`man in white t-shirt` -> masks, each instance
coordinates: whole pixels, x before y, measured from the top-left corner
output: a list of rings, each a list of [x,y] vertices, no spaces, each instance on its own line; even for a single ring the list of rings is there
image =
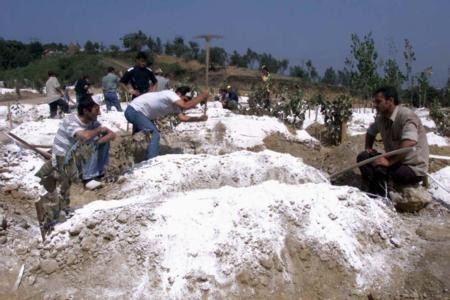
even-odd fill
[[[133,134],[140,131],[147,131],[151,133],[152,137],[147,149],[146,159],[150,159],[157,156],[159,147],[160,134],[154,122],[156,120],[164,117],[168,115],[176,115],[181,122],[193,122],[206,121],[208,117],[205,115],[198,117],[185,115],[183,111],[194,107],[201,102],[207,100],[208,96],[208,92],[204,92],[197,97],[190,99],[185,95],[190,92],[190,88],[186,86],[181,86],[174,91],[168,90],[144,94],[136,98],[130,103],[125,112],[125,116],[128,122],[133,123]]]
[[[48,103],[50,107],[50,118],[56,118],[58,106],[65,113],[69,113],[69,107],[68,103],[64,99],[64,95],[59,82],[55,75],[54,71],[48,71],[48,75],[49,77],[46,83],[46,92],[48,100]]]

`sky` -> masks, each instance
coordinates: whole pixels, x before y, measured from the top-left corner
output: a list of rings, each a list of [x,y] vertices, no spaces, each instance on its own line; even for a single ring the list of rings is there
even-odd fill
[[[450,26],[450,1],[446,0],[372,0],[312,0],[308,1],[268,0],[229,0],[225,1],[209,0],[136,0],[132,1],[102,0],[83,0],[71,1],[49,0],[0,0],[0,37],[28,42],[35,39],[44,42],[77,42],[83,45],[88,40],[112,44],[121,45],[120,38],[126,34],[140,30],[153,37],[159,36],[164,41],[171,40],[179,34],[189,41],[196,35],[209,33],[223,35],[223,39],[213,41],[211,45],[223,47],[229,52],[236,50],[242,54],[248,48],[260,53],[267,52],[279,59],[288,59],[291,65],[300,65],[310,58],[321,74],[329,65],[338,70],[343,67],[345,58],[350,56],[351,34],[356,33],[361,37],[371,31],[379,54],[384,61],[393,56],[404,68],[403,51],[405,38],[409,39],[413,46],[417,59],[412,70],[417,73],[432,65],[431,82],[438,87],[444,87],[450,74],[450,42],[448,30]]]

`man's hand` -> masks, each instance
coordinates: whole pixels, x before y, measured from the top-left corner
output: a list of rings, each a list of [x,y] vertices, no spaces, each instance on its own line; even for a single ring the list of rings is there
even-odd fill
[[[375,167],[377,166],[381,166],[388,167],[390,166],[390,164],[389,160],[385,157],[380,157],[378,158],[370,164]]]
[[[140,92],[139,91],[134,89],[130,89],[129,92],[131,94],[135,96],[139,96],[140,94]]]

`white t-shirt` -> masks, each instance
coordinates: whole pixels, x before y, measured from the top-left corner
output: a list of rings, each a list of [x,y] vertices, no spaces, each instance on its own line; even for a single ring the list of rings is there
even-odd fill
[[[50,76],[46,83],[46,91],[48,102],[49,103],[51,103],[57,100],[62,97],[60,93],[57,90],[57,88],[60,88],[60,84],[55,76]]]
[[[146,93],[134,99],[129,105],[137,111],[142,113],[151,120],[156,120],[170,114],[176,114],[181,113],[181,109],[174,103],[181,99],[174,91],[168,90],[163,91]]]

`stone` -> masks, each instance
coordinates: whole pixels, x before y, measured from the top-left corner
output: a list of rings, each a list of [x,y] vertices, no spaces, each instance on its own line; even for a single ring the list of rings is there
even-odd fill
[[[41,260],[39,265],[45,274],[49,275],[55,272],[59,267],[57,261],[53,259],[43,259],[45,260]]]
[[[394,192],[390,192],[390,196],[393,203],[396,209],[401,212],[406,212],[413,213],[419,211],[432,201],[432,197],[430,193],[426,189],[422,187],[414,187],[408,186],[410,187],[405,187],[400,190],[400,193]]]
[[[90,236],[84,238],[81,243],[81,249],[85,251],[90,251],[94,250],[94,249],[96,245],[96,239],[94,237]]]
[[[83,224],[76,224],[69,229],[69,233],[72,237],[73,236],[79,235],[82,230],[84,226]]]
[[[100,223],[99,219],[95,218],[92,218],[86,221],[86,227],[90,229],[94,229],[96,225]]]
[[[128,215],[125,211],[121,211],[123,212],[120,212],[117,218],[117,220],[118,222],[123,224],[127,223],[128,219]]]
[[[7,240],[7,237],[5,236],[0,236],[0,244],[6,244]]]
[[[264,268],[268,270],[272,269],[274,264],[273,265],[273,261],[272,259],[268,257],[263,257],[265,258],[261,258],[260,257],[259,262]]]

